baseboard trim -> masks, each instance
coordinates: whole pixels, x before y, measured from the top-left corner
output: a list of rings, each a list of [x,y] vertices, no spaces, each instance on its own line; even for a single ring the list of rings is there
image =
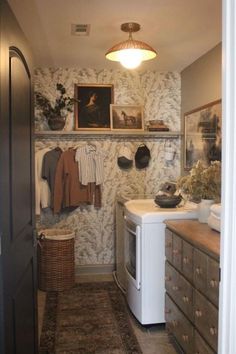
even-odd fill
[[[75,269],[75,274],[78,275],[102,274],[112,274],[115,268],[115,265],[113,264],[103,265],[97,264],[99,265],[77,265]]]

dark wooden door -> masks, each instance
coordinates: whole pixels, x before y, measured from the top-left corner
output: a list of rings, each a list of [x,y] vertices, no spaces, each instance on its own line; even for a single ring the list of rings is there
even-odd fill
[[[0,269],[0,354],[10,354],[14,353],[21,354],[32,354],[37,353],[37,336],[36,249],[33,235],[34,227],[34,207],[32,129],[32,116],[33,111],[32,100],[32,66],[31,55],[26,41],[8,5],[6,0],[0,0],[0,28],[1,32],[0,53],[0,164],[0,230],[1,244]]]

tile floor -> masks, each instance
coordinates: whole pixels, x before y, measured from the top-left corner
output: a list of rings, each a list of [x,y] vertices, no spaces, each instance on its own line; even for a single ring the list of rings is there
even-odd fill
[[[139,342],[141,348],[144,354],[176,354],[177,352],[173,346],[170,341],[163,325],[156,325],[144,326],[140,325],[133,315],[130,312],[130,320],[137,338]],[[84,282],[107,281],[113,281],[112,275],[81,275],[75,280],[78,282]],[[39,290],[38,293],[38,310],[39,332],[39,338],[41,332],[43,316],[44,307],[46,298],[46,293]]]

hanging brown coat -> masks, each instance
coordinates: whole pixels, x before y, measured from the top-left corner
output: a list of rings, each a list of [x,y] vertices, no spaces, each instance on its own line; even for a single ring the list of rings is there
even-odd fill
[[[79,181],[79,174],[78,165],[75,160],[75,156],[76,150],[70,149],[62,153],[57,165],[55,177],[54,198],[53,208],[55,213],[60,212],[63,208],[80,206],[82,204],[94,204],[95,207],[101,207],[101,191],[100,186],[95,186],[95,183],[91,183],[86,186],[82,185]]]

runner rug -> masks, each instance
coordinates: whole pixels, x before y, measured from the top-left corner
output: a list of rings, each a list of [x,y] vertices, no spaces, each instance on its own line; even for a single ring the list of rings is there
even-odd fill
[[[46,305],[40,342],[39,354],[77,354],[81,353],[85,354],[89,353],[104,354],[122,354],[126,353],[133,354],[142,354],[141,350],[130,323],[129,316],[124,297],[114,282],[101,282],[97,283],[78,283],[72,290],[61,292],[47,292]]]

